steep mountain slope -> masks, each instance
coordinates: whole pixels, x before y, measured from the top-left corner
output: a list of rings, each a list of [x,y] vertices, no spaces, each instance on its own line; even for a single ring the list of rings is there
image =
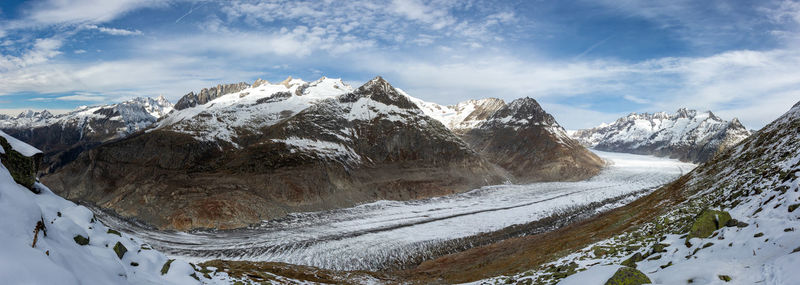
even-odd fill
[[[47,111],[37,112],[30,111],[24,112],[15,117],[8,117],[0,120],[0,129],[7,133],[43,150],[44,158],[42,167],[45,172],[49,172],[70,162],[80,153],[104,142],[124,137],[130,134],[148,127],[172,110],[172,104],[162,97],[156,99],[148,98],[135,98],[121,103],[90,107],[81,107],[69,113],[54,116]]]
[[[572,181],[586,179],[597,174],[604,165],[603,161],[567,135],[565,131],[550,114],[546,113],[533,98],[520,98],[507,105],[503,100],[494,98],[470,100],[449,106],[444,106],[405,95],[429,116],[441,122],[466,142],[476,151],[511,174],[515,182],[556,181]]]
[[[450,281],[469,281],[503,273],[523,272],[484,281],[491,283],[519,282],[549,284],[588,268],[589,270],[564,280],[564,285],[580,279],[583,284],[603,284],[618,267],[611,268],[604,265],[621,265],[635,268],[656,284],[723,284],[728,281],[737,284],[794,284],[800,277],[795,269],[800,262],[800,146],[800,102],[787,113],[743,141],[669,185],[628,205],[593,218],[549,233],[512,240],[450,256],[423,264],[414,272]]]
[[[716,116],[709,111],[700,113],[693,110],[679,109],[675,114],[659,113],[633,113],[610,124],[590,129],[579,130],[571,135],[585,145],[600,150],[664,156],[697,163],[701,163],[710,160],[730,146],[734,145],[751,134],[736,118],[728,122]]]
[[[509,171],[518,182],[580,180],[585,179],[595,175],[603,168],[604,161],[586,149],[576,141],[570,138],[563,129],[550,114],[546,113],[535,100],[527,97],[515,100],[495,112],[485,120],[463,134],[462,138],[475,150],[487,158],[492,162]]]
[[[380,199],[406,200],[449,194],[504,181],[495,167],[480,157],[439,122],[428,117],[382,78],[378,77],[355,90],[337,80],[325,78],[309,83],[298,80],[288,80],[280,84],[260,83],[236,93],[224,95],[206,103],[172,113],[152,129],[99,147],[83,155],[70,166],[43,178],[53,189],[71,199],[86,200],[125,216],[138,218],[162,228],[183,229],[203,227],[234,228],[282,216],[289,212],[337,208]]]

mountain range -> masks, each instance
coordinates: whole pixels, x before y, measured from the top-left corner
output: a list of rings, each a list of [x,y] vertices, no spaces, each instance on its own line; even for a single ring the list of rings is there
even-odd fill
[[[685,161],[700,163],[711,160],[728,148],[748,137],[752,133],[735,118],[730,121],[725,121],[709,111],[699,112],[682,108],[672,115],[664,112],[654,113],[633,113],[621,118],[610,124],[605,124],[594,128],[575,131],[572,135],[584,145],[598,150],[652,155],[679,159]]]
[[[290,77],[278,84],[259,79],[253,83],[222,84],[184,95],[174,106],[164,99],[138,98],[118,104],[82,108],[64,115],[29,112],[1,120],[2,129],[44,150],[46,175],[42,178],[54,191],[70,199],[89,202],[164,229],[236,228],[283,216],[292,212],[339,208],[381,199],[404,200],[439,196],[504,182],[575,181],[589,178],[600,172],[605,162],[578,142],[602,150],[686,156],[681,158],[707,159],[748,134],[737,120],[723,124],[714,114],[682,110],[677,114],[633,114],[605,127],[574,132],[575,140],[532,98],[520,98],[508,103],[496,98],[470,100],[449,106],[419,100],[378,77],[355,89],[340,80],[323,77],[311,83]],[[651,127],[638,130],[645,120]],[[664,144],[662,138],[669,138],[672,144]]]
[[[161,228],[176,229],[205,228],[238,228],[295,212],[338,208],[381,199],[404,200],[440,196],[505,182],[553,181],[586,179],[600,171],[604,162],[567,136],[563,128],[531,98],[519,99],[507,105],[501,101],[497,110],[483,110],[490,114],[469,129],[462,127],[459,135],[421,109],[417,100],[378,77],[355,89],[339,79],[324,78],[311,82],[291,78],[276,84],[261,80],[243,89],[241,84],[225,85],[184,96],[174,110],[147,129],[89,150],[70,164],[42,178],[55,191],[70,199],[92,202],[126,217],[134,217]]]
[[[77,158],[40,179],[55,191],[74,200],[87,201],[166,229],[237,228],[257,220],[315,208],[335,208],[378,199],[414,199],[463,191],[456,187],[513,181],[559,181],[586,178],[603,166],[530,97],[506,103],[498,99],[471,100],[448,107],[417,100],[378,77],[357,88],[327,77],[310,83],[295,79],[276,84],[263,81],[232,93],[205,92],[216,97],[170,113],[138,129],[117,132],[115,136],[81,153]],[[608,141],[641,148],[633,150],[674,157],[681,152],[703,164],[673,182],[620,207],[550,231],[509,239],[428,260],[409,270],[368,275],[420,283],[450,283],[459,282],[575,284],[638,280],[663,284],[716,282],[790,284],[798,277],[794,269],[800,260],[800,246],[797,242],[800,164],[800,101],[786,113],[756,133],[746,135],[736,119],[726,122],[711,114],[680,109],[674,116],[663,113],[628,116],[617,121],[616,127],[604,126],[606,135],[589,135],[582,142],[597,148]],[[47,280],[64,283],[110,283],[119,282],[192,283],[209,269],[170,259],[137,240],[98,223],[88,209],[63,200],[35,178],[40,151],[0,131],[0,203],[7,219],[3,219],[3,260],[17,260],[23,267],[0,267],[13,281]],[[367,282],[363,272],[324,272],[335,282]],[[18,115],[20,121],[70,122],[45,113]],[[309,276],[318,269],[283,265],[278,270],[293,276]],[[122,122],[124,117],[118,109],[104,121]],[[35,275],[24,267],[34,264],[49,275]],[[208,282],[233,282],[213,272]],[[565,152],[553,157],[537,157],[537,149],[552,153]],[[93,109],[96,115],[116,108],[117,104]],[[540,168],[541,164],[557,169],[558,178]],[[44,124],[27,124],[33,129],[49,126]],[[532,171],[516,169],[519,164]]]
[[[75,159],[81,152],[94,147],[102,143],[121,138],[149,127],[159,119],[172,111],[173,105],[162,96],[155,99],[139,97],[120,103],[96,106],[84,106],[64,114],[54,115],[46,110],[39,112],[27,111],[15,116],[0,115],[0,129],[10,135],[35,146],[43,151],[42,172],[51,172]]]

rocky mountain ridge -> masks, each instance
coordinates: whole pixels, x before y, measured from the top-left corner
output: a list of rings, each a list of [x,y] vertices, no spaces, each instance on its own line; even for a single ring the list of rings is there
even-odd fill
[[[728,122],[718,117],[709,111],[703,112],[682,108],[672,115],[664,112],[654,113],[632,113],[627,116],[620,118],[613,123],[594,128],[575,131],[572,136],[586,146],[605,151],[623,152],[664,156],[697,163],[705,162],[712,159],[726,149],[745,139],[751,133],[735,118]]]
[[[461,137],[472,148],[494,163],[508,171],[515,177],[515,181],[523,183],[542,181],[574,181],[586,179],[595,175],[603,168],[605,162],[568,136],[566,132],[549,113],[545,112],[534,99],[526,97],[515,100],[496,111],[486,119],[464,133]]]
[[[16,116],[8,116],[0,119],[0,129],[11,135],[39,148],[44,152],[43,171],[48,172],[69,162],[83,151],[107,141],[121,138],[149,127],[159,119],[172,111],[173,107],[171,103],[162,96],[155,99],[151,98],[140,97],[114,104],[94,106],[82,106],[73,111],[64,114],[54,115],[47,111],[36,112],[29,110]]]
[[[540,181],[549,181],[582,180],[597,174],[604,165],[604,161],[587,150],[576,141],[568,136],[563,127],[532,98],[519,98],[507,104],[501,99],[493,98],[466,101],[453,105],[445,106],[411,97],[405,94],[428,115],[440,121],[469,145],[473,149],[511,174],[514,182],[522,183]]]

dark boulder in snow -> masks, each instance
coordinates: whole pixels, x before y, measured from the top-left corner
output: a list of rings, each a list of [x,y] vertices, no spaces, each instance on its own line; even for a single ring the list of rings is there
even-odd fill
[[[706,238],[712,235],[713,232],[725,226],[728,221],[732,219],[729,212],[705,209],[695,219],[691,227],[689,235],[687,237],[687,241],[692,238]]]
[[[616,272],[604,285],[628,285],[651,284],[652,282],[646,275],[640,271],[634,268],[628,267],[620,267]]]

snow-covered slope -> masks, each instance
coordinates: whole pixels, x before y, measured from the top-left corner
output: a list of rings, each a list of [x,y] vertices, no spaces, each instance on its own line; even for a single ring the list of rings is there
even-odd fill
[[[729,122],[718,117],[709,111],[703,112],[698,112],[694,110],[680,109],[675,114],[659,113],[633,113],[619,119],[611,124],[604,124],[595,128],[575,131],[572,136],[587,146],[601,150],[665,156],[676,158],[686,161],[703,162],[710,160],[721,151],[739,142],[751,134],[736,118]]]
[[[152,249],[138,239],[108,228],[96,220],[90,210],[66,200],[54,194],[44,185],[37,183],[33,186],[37,193],[15,182],[6,165],[13,161],[0,158],[0,223],[0,280],[5,284],[200,284],[199,280],[191,276],[195,271],[190,264],[183,261],[174,261],[166,272],[162,273],[162,268],[168,259],[164,254]],[[16,151],[28,157],[39,152],[32,147],[12,138],[0,130],[0,137],[8,140],[10,147],[0,147],[3,154]]]
[[[417,98],[412,97],[403,92],[406,96],[422,110],[427,115],[439,121],[454,132],[460,134],[465,132],[475,127],[486,120],[496,111],[506,106],[503,100],[495,98],[488,98],[461,102],[455,105],[446,106],[431,102],[427,102]]]
[[[155,129],[164,129],[189,134],[200,140],[227,143],[239,148],[238,136],[254,132],[261,128],[270,126],[280,121],[290,117],[320,101],[354,91],[352,87],[344,83],[339,79],[332,79],[323,77],[313,82],[306,82],[301,79],[294,79],[290,78],[275,85],[261,79],[252,85],[239,91],[221,95],[201,104],[175,111],[157,124]]]
[[[683,202],[667,209],[664,214],[615,237],[592,244],[583,249],[533,271],[510,277],[495,278],[491,281],[499,283],[512,279],[528,282],[551,282],[587,268],[620,264],[635,267],[656,284],[796,284],[800,278],[800,217],[800,102],[790,111],[711,161],[702,165],[670,186],[656,191],[674,191],[683,198]],[[609,275],[605,267],[578,273],[559,284],[577,284],[571,281],[581,280],[583,284],[603,284]],[[654,202],[663,207],[670,205],[668,201]]]

